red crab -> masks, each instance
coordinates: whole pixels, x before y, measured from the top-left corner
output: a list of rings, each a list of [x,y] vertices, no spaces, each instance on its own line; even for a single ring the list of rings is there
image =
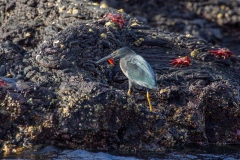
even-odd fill
[[[113,58],[109,58],[108,61],[112,66],[114,66],[114,62]]]
[[[5,81],[1,80],[0,81],[0,87],[7,87],[8,85]]]
[[[113,21],[115,24],[119,25],[119,26],[121,29],[124,25],[125,21],[122,16],[121,14],[107,14],[102,18],[104,19]]]
[[[220,48],[216,50],[209,50],[207,51],[211,53],[211,55],[216,55],[217,59],[219,57],[223,57],[223,59],[225,59],[231,56],[235,56],[234,55],[229,49],[224,48]]]
[[[180,57],[175,59],[170,62],[170,64],[173,64],[175,68],[177,65],[180,65],[181,68],[183,64],[184,65],[188,67],[189,67],[189,66],[191,62],[190,58],[186,56],[184,57]]]

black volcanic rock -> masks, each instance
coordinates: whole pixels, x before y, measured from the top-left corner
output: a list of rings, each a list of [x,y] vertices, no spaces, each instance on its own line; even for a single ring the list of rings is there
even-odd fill
[[[1,92],[0,99],[1,106],[0,111],[0,143],[2,152],[9,153],[17,153],[27,149],[33,149],[41,145],[52,144],[84,149],[103,150],[138,151],[160,151],[168,147],[191,143],[207,144],[212,143],[220,144],[231,143],[240,143],[239,137],[240,123],[240,100],[239,96],[240,70],[239,56],[230,56],[225,59],[212,55],[207,51],[219,48],[219,46],[214,47],[206,41],[193,36],[164,31],[155,28],[151,28],[146,24],[124,13],[120,13],[126,22],[122,29],[109,20],[101,18],[107,13],[118,13],[116,9],[108,8],[89,1],[14,1],[12,8],[9,3],[0,3],[2,9],[0,32],[2,36],[0,40],[0,88]],[[145,89],[139,86],[135,87],[131,96],[127,96],[128,81],[121,71],[117,61],[115,66],[111,66],[107,62],[99,65],[94,62],[123,46],[127,46],[142,56],[148,61],[155,71],[158,85],[158,89],[150,91],[154,111],[149,111],[147,102],[145,98]],[[191,58],[191,67],[175,67],[168,63],[179,56],[187,56]]]

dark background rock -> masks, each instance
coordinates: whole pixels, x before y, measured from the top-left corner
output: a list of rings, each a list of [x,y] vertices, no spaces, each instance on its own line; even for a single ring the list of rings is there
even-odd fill
[[[127,13],[138,18],[139,20],[144,22],[150,26],[155,28],[159,28],[165,31],[174,32],[184,34],[190,34],[203,39],[210,43],[214,45],[218,45],[222,47],[226,47],[233,51],[235,54],[240,55],[240,50],[237,44],[240,44],[240,31],[239,27],[240,23],[239,12],[240,2],[235,0],[221,1],[223,0],[214,0],[206,1],[198,0],[192,1],[186,0],[182,1],[170,0],[166,1],[162,0],[153,0],[149,1],[139,0],[93,0],[94,1],[102,4],[106,4],[111,7],[118,9],[123,9]]]
[[[101,19],[107,13],[117,13],[117,10],[101,5],[86,1],[36,1],[10,1],[0,2],[1,11],[0,18],[0,56],[1,68],[0,87],[1,91],[0,100],[1,104],[0,119],[5,122],[0,125],[0,138],[1,150],[7,153],[18,153],[25,149],[37,149],[40,145],[52,144],[84,149],[132,151],[161,151],[168,147],[192,143],[204,144],[213,143],[218,144],[239,143],[240,117],[239,59],[237,47],[230,48],[229,43],[233,44],[238,41],[236,34],[224,35],[230,33],[229,29],[237,29],[238,19],[232,19],[220,21],[215,14],[207,14],[207,7],[220,11],[221,6],[229,6],[235,15],[239,15],[236,9],[232,3],[223,4],[219,1],[213,1],[206,3],[195,1],[180,1],[178,6],[175,1],[106,1],[108,5],[122,7],[127,12],[131,12],[136,18],[120,12],[125,20],[125,26],[121,29],[116,25],[107,25],[108,20]],[[106,62],[98,66],[95,62],[115,50],[123,46],[128,46],[147,60],[155,71],[159,89],[150,91],[153,105],[153,112],[149,111],[144,88],[138,86],[134,88],[132,96],[127,96],[128,81],[121,71],[118,63],[113,67]],[[224,59],[215,57],[206,51],[212,48],[214,43],[231,49],[236,56]],[[179,56],[190,56],[193,51],[197,54],[191,58],[192,63],[190,67],[175,68],[168,62]],[[205,13],[198,9],[206,10],[207,17],[203,17]],[[150,28],[150,25],[161,29]]]

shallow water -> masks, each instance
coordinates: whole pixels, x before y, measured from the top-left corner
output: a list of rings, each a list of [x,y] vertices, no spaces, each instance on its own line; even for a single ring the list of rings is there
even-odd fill
[[[148,152],[134,153],[128,153],[106,152],[93,152],[82,150],[77,150],[65,149],[57,147],[52,146],[48,146],[36,152],[27,152],[23,154],[19,155],[9,155],[5,157],[0,157],[2,159],[40,159],[49,160],[47,159],[56,160],[60,160],[65,159],[76,160],[80,159],[85,160],[135,160],[143,159],[156,160],[164,159],[166,160],[177,159],[183,159],[187,160],[196,159],[220,159],[229,160],[240,159],[240,145],[228,145],[220,147],[212,145],[206,146],[202,146],[190,145],[188,146],[181,147],[169,150],[163,153],[152,153]]]

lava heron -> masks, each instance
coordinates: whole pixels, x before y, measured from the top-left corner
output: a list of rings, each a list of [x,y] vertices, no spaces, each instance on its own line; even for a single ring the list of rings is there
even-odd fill
[[[150,110],[151,111],[152,111],[152,107],[149,94],[148,89],[154,89],[157,87],[156,78],[154,72],[152,68],[146,60],[141,56],[135,53],[134,51],[127,47],[123,47],[115,51],[109,55],[103,58],[96,62],[96,63],[100,63],[111,58],[113,59],[118,58],[120,58],[120,67],[125,76],[128,78],[129,82],[129,86],[128,95],[132,94],[131,93],[131,89],[133,84],[137,84],[139,85],[147,88],[147,92],[146,96],[149,104]]]

